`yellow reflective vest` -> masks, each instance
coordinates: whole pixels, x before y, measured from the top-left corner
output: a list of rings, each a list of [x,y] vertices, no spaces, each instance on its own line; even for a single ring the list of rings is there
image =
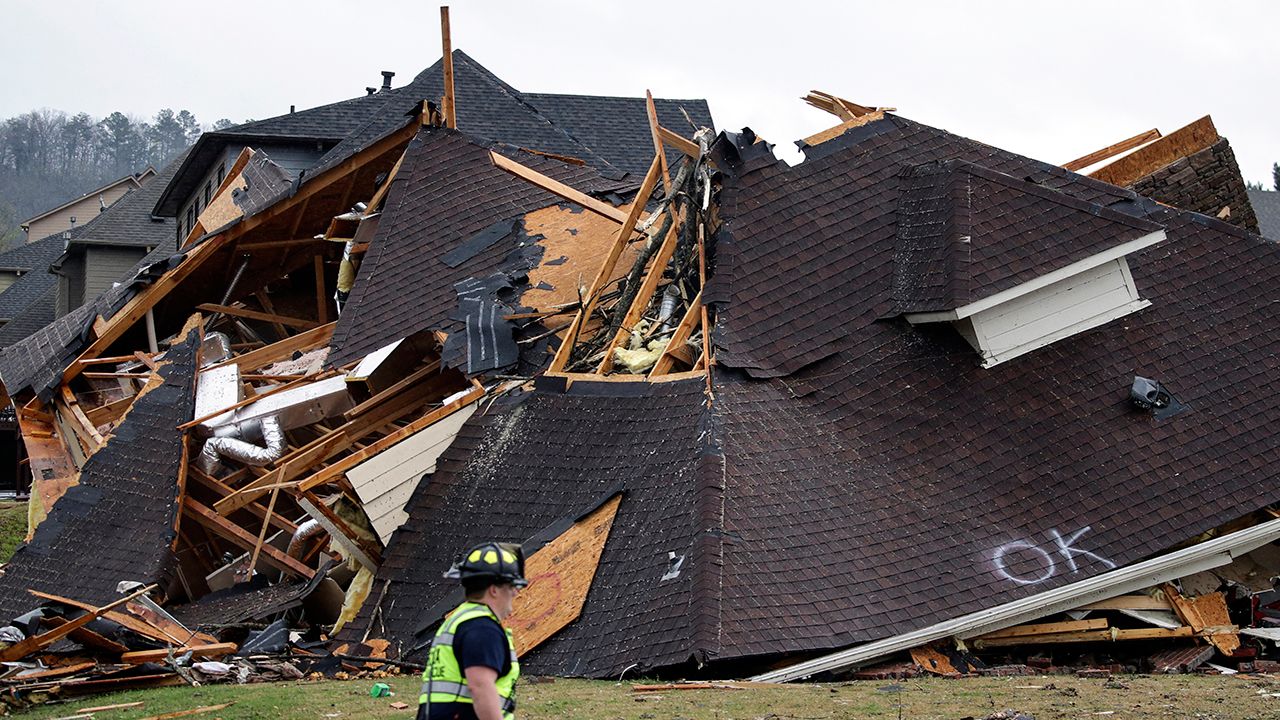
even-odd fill
[[[433,639],[423,677],[423,684],[419,700],[419,704],[456,703],[473,704],[473,699],[464,674],[464,670],[459,665],[453,646],[453,641],[458,628],[465,622],[486,616],[501,625],[497,617],[487,605],[471,602],[464,602],[446,616]],[[504,720],[513,720],[515,707],[515,687],[520,671],[511,631],[504,628],[510,656],[510,670],[496,679],[497,692],[502,702]]]

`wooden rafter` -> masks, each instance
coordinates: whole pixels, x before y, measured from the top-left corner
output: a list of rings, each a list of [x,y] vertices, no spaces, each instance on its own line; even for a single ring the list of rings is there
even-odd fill
[[[695,142],[691,141],[675,132],[658,125],[658,133],[661,138],[663,143],[678,150],[688,157],[697,158],[700,152],[700,148]]]
[[[256,540],[254,536],[201,503],[188,496],[183,501],[182,508],[203,526],[246,551],[251,551],[255,546]],[[314,574],[314,570],[271,545],[266,543],[260,551],[267,562],[278,569],[293,575],[309,578]]]
[[[848,121],[886,108],[876,108],[864,106],[828,93],[817,90],[812,90],[802,99],[812,106],[837,116],[843,121]]]
[[[581,331],[585,328],[606,284],[613,274],[617,262],[630,239],[635,227],[656,184],[661,168],[661,155],[654,158],[637,194],[608,254],[587,293],[584,306],[577,315],[549,368],[549,372],[558,372],[563,370],[567,363],[574,344]]]
[[[661,165],[661,173],[665,194],[670,197],[671,189],[671,179],[666,159],[662,136],[660,132],[660,127],[652,94],[649,90],[646,90],[646,111],[655,153]]]
[[[294,353],[308,351],[326,344],[331,340],[337,322],[332,322],[254,350],[247,352],[212,367],[220,367],[232,364],[238,365],[243,372],[258,369],[279,361],[292,357]]]
[[[316,329],[321,324],[314,321],[280,315],[268,312],[262,312],[240,307],[210,303],[203,303],[196,306],[197,309],[213,313],[218,313],[231,316],[280,324],[305,330]]]
[[[614,362],[614,349],[619,347],[643,315],[648,306],[670,260],[675,250],[678,238],[678,222],[672,222],[669,230],[653,260],[634,298],[615,335],[605,349],[605,354],[597,370],[599,374],[606,374],[612,369]]]
[[[1154,128],[1096,151],[1061,165],[1065,170],[1077,171],[1097,163],[1138,147],[1146,143],[1160,138],[1161,134],[1158,129]]]
[[[697,357],[692,357],[686,343],[696,328],[701,325],[702,314],[701,291],[691,302],[681,322],[677,327],[662,354],[649,373],[650,377],[655,377],[667,374],[672,370],[677,359],[692,367],[699,365],[701,356]]]
[[[443,75],[444,93],[442,101],[442,109],[447,127],[457,129],[451,41],[451,33],[448,7],[443,5],[440,9],[443,67]]]
[[[491,160],[495,166],[568,201],[574,202],[582,207],[619,223],[625,223],[627,214],[620,209],[575,189],[494,151],[490,151]]]

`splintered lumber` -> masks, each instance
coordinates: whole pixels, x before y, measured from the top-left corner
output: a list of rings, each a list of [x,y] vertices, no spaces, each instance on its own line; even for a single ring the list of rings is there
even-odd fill
[[[19,660],[33,652],[49,646],[100,617],[107,612],[155,589],[157,585],[149,585],[106,605],[86,613],[82,616],[41,634],[31,636],[8,647],[0,650],[0,662],[10,662]]]
[[[243,373],[258,369],[279,361],[291,358],[295,352],[304,352],[330,343],[336,322],[332,322],[240,355],[213,366],[218,367],[231,364],[238,365]]]
[[[614,337],[605,349],[605,354],[597,370],[598,374],[606,374],[612,369],[614,362],[614,349],[621,346],[622,342],[626,339],[649,305],[659,282],[675,251],[678,239],[678,222],[672,222],[669,230],[654,258]]]
[[[347,523],[322,501],[311,493],[303,493],[297,500],[300,507],[326,531],[341,547],[346,555],[353,557],[362,565],[375,571],[381,565],[381,555],[376,545],[362,537]]]
[[[129,702],[84,708],[77,710],[78,714],[85,715],[113,710],[143,707],[144,701]]]
[[[1215,144],[1220,138],[1210,116],[1206,116],[1092,172],[1089,176],[1118,186],[1125,187],[1169,165]]]
[[[564,184],[494,151],[490,151],[490,157],[494,166],[564,199],[577,204],[588,210],[613,220],[618,223],[624,223],[627,216],[622,210]]]
[[[221,657],[235,652],[238,648],[236,643],[223,643],[203,644],[151,650],[125,652],[121,654],[121,662],[128,664],[141,664],[149,662],[160,662],[171,656],[179,656],[189,652],[195,657],[206,658]]]
[[[350,420],[371,410],[384,402],[388,399],[396,396],[412,387],[430,375],[439,371],[442,362],[438,359],[431,362],[344,413],[343,418]]]
[[[17,675],[1,679],[0,681],[7,684],[18,683],[24,683],[32,681],[77,674],[83,671],[97,667],[97,662],[82,662],[30,673]]]
[[[213,712],[227,708],[235,704],[234,702],[230,702],[217,705],[206,706],[185,710],[166,713],[150,716],[141,720],[168,720]]]
[[[662,167],[660,154],[654,158],[606,259],[588,291],[584,306],[577,315],[547,372],[558,372],[563,370],[567,363],[579,333],[585,328],[598,302],[600,294],[614,271],[615,267],[631,236],[657,183]]]
[[[845,121],[838,125],[805,138],[802,142],[804,146],[812,147],[840,136],[850,129],[864,125],[884,118],[884,111],[877,111]]]
[[[456,129],[457,125],[456,118],[454,82],[449,14],[448,6],[441,6],[440,12],[443,61],[443,86],[442,111],[448,128]]]
[[[101,616],[106,619],[150,639],[163,643],[180,642],[186,641],[176,637],[148,623],[125,612],[115,611],[108,611]],[[34,590],[27,590],[31,594],[39,598],[78,608],[87,612],[91,612],[96,609],[91,605],[63,597]]]
[[[251,310],[246,308],[210,303],[203,303],[196,306],[196,309],[212,313],[218,313],[231,316],[280,324],[305,330],[314,329],[322,325],[315,321],[289,317],[273,313]]]
[[[235,493],[235,489],[222,480],[212,477],[192,464],[188,469],[189,476],[211,489],[219,496],[224,498]],[[268,514],[262,506],[255,504],[247,504],[244,509],[261,519],[269,517],[273,526],[291,535],[297,531],[296,525],[277,513]]]
[[[874,112],[879,109],[867,107],[818,90],[812,90],[802,99],[812,106],[835,115],[845,122]]]
[[[246,551],[252,551],[256,542],[256,537],[223,517],[213,510],[186,495],[182,503],[183,509],[189,512],[198,523]],[[268,563],[282,571],[308,579],[314,574],[314,570],[271,545],[267,544],[262,547],[262,554]]]
[[[1076,171],[1097,163],[1161,137],[1159,129],[1154,128],[1147,131],[1103,148],[1099,150],[1063,164],[1062,167],[1067,170]]]
[[[1173,629],[1155,628],[1125,629],[1111,628],[1110,629],[1011,637],[1000,637],[988,639],[978,638],[973,639],[974,648],[1010,646],[1032,644],[1055,644],[1085,642],[1104,642],[1157,639],[1184,638],[1196,636],[1196,632],[1190,625]]]
[[[106,425],[115,422],[132,405],[135,396],[129,396],[85,411],[86,416],[91,424],[96,427]]]
[[[575,620],[580,614],[595,575],[602,551],[622,499],[622,494],[616,494],[527,559],[525,572],[530,584],[514,599],[512,612],[503,624],[514,631],[517,655],[522,655],[538,645]]]
[[[1199,634],[1206,636],[1210,643],[1225,655],[1230,655],[1240,647],[1238,629],[1230,619],[1224,596],[1221,592],[1213,592],[1193,598],[1184,597],[1173,585],[1165,584],[1163,589],[1179,619],[1193,628]]]
[[[664,144],[678,150],[687,156],[696,159],[699,155],[700,149],[697,144],[677,133],[659,125],[657,129],[658,134]]]

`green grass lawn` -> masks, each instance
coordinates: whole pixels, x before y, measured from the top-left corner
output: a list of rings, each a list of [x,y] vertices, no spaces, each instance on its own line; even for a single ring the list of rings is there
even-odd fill
[[[0,501],[0,563],[8,562],[17,547],[25,537],[27,529],[27,506],[26,502]]]
[[[960,679],[920,678],[904,681],[785,685],[734,690],[666,691],[654,694],[634,694],[629,683],[571,680],[524,684],[519,691],[520,719],[610,720],[617,718],[644,720],[714,720],[732,718],[771,720],[834,718],[931,719],[959,720],[1009,708],[1031,713],[1037,720],[1153,718],[1196,718],[1200,720],[1260,720],[1280,717],[1280,679],[1267,676],[1191,676],[1123,676],[1111,681],[1067,676]],[[32,720],[72,717],[79,708],[143,700],[142,708],[105,712],[94,717],[124,720],[234,701],[228,709],[195,717],[280,719],[409,718],[414,714],[419,682],[414,677],[385,678],[396,693],[392,698],[371,698],[368,691],[375,680],[303,682],[234,686],[178,687],[101,696],[37,708],[18,715]],[[389,707],[396,701],[410,704],[406,711]]]

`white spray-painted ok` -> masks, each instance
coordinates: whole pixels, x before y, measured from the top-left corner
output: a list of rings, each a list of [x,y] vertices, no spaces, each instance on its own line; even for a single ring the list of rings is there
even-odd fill
[[[1079,572],[1076,557],[1083,556],[1104,564],[1112,569],[1117,567],[1114,562],[1093,552],[1074,547],[1074,543],[1083,535],[1090,530],[1092,526],[1086,526],[1065,537],[1055,528],[1048,531],[1053,547],[1049,549],[1028,540],[1022,539],[1003,544],[992,551],[991,558],[997,574],[1006,579],[1021,585],[1032,585],[1047,582],[1058,573],[1059,566],[1055,556],[1059,556],[1071,573]],[[1028,551],[1038,555],[1042,562],[1042,573],[1032,576],[1017,575],[1009,569],[1005,561],[1006,556],[1021,551]]]

